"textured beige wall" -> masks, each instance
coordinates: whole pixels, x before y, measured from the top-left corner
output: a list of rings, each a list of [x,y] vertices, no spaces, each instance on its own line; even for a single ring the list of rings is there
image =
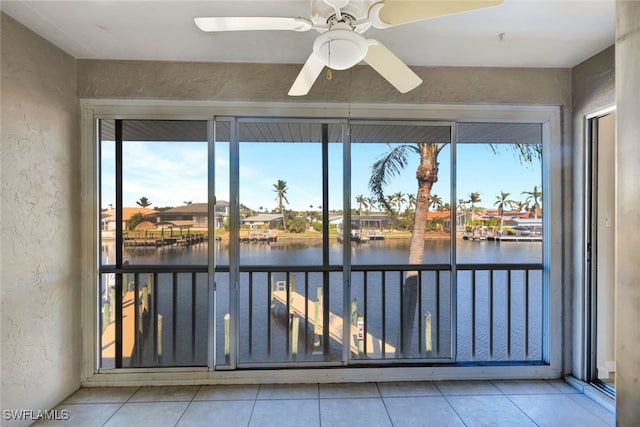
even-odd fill
[[[572,103],[573,107],[572,128],[572,144],[567,146],[572,150],[565,155],[568,167],[565,173],[565,188],[573,188],[566,199],[565,222],[572,225],[566,229],[573,234],[566,240],[565,253],[566,259],[571,260],[569,266],[565,271],[564,283],[572,285],[565,287],[565,313],[567,313],[564,324],[567,341],[564,358],[567,373],[571,373],[578,378],[584,379],[584,353],[585,349],[583,332],[584,313],[582,305],[584,298],[583,290],[585,277],[583,273],[584,265],[583,249],[585,244],[583,229],[585,218],[584,202],[585,158],[585,134],[584,130],[585,117],[615,105],[615,47],[611,46],[578,65],[572,71]]]
[[[79,387],[81,362],[80,323],[79,223],[80,201],[79,170],[80,132],[79,105],[76,94],[76,64],[75,60],[2,13],[1,18],[1,119],[1,220],[1,298],[2,382],[1,409],[50,409]],[[2,425],[28,425],[29,422],[7,422],[3,416]]]
[[[616,265],[617,303],[616,332],[617,360],[616,393],[617,424],[621,426],[640,426],[640,258],[639,254],[640,242],[640,126],[640,1],[617,1],[616,54],[617,140],[617,201],[616,230]]]
[[[331,82],[321,75],[308,96],[296,99],[286,95],[300,68],[298,65],[157,62],[153,61],[122,61],[78,60],[78,93],[80,98],[123,98],[234,101],[294,101],[311,102],[328,101],[376,103],[390,102],[394,103],[533,104],[561,105],[570,106],[571,74],[569,69],[547,69],[416,67],[412,68],[423,78],[424,83],[414,90],[406,94],[400,94],[368,66],[358,66],[351,70],[334,73]]]

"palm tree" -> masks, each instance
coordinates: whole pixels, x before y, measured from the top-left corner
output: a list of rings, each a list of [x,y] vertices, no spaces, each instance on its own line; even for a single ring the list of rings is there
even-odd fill
[[[509,208],[516,202],[512,200],[508,199],[510,193],[501,191],[501,195],[495,197],[498,198],[494,204],[495,207],[497,205],[501,220],[500,225],[500,233],[502,233],[504,224],[504,211],[505,207]]]
[[[147,198],[143,196],[135,203],[144,208],[145,208],[149,207],[152,203]]]
[[[411,208],[415,209],[417,202],[417,200],[415,194],[408,194],[408,207]]]
[[[277,195],[274,200],[278,202],[278,207],[282,216],[283,228],[286,232],[286,224],[284,210],[284,202],[289,203],[286,194],[287,190],[288,190],[286,181],[282,180],[278,180],[276,184],[273,185],[274,191]]]
[[[356,202],[358,205],[358,211],[359,215],[362,215],[363,211],[363,206],[366,210],[367,206],[367,200],[365,196],[363,195],[358,195],[356,198]]]
[[[542,188],[536,185],[531,192],[525,191],[521,193],[528,196],[525,200],[531,208],[531,210],[534,214],[534,218],[537,219],[541,214],[541,207],[540,203],[542,196]]]
[[[398,213],[402,211],[402,205],[407,202],[406,201],[404,193],[400,192],[397,192],[392,195],[394,202],[395,202]]]
[[[519,213],[523,211],[523,210],[528,211],[529,205],[529,203],[527,202],[520,201],[516,201],[512,204],[512,208],[516,208],[514,210]]]
[[[424,258],[425,234],[432,187],[438,178],[438,155],[447,144],[430,142],[425,142],[412,145],[405,144],[394,147],[385,155],[375,162],[372,167],[372,174],[369,181],[369,187],[373,195],[387,208],[390,208],[384,197],[384,189],[392,178],[398,175],[408,162],[408,156],[414,154],[418,155],[420,160],[416,173],[418,187],[412,232],[409,250],[409,264],[421,264]],[[418,275],[418,271],[408,271],[403,286],[402,314],[403,323],[400,350],[403,355],[409,351],[416,312]]]
[[[403,168],[407,166],[409,155],[416,154],[419,158],[419,163],[416,173],[418,185],[417,199],[409,250],[409,264],[419,264],[423,263],[425,242],[424,235],[426,227],[432,187],[438,181],[438,155],[448,143],[426,142],[415,143],[395,146],[372,165],[372,172],[369,182],[369,187],[374,197],[389,210],[389,206],[384,197],[384,190],[391,180],[398,175]],[[403,286],[404,290],[402,302],[403,324],[400,350],[404,355],[408,352],[412,337],[416,311],[418,271],[408,271]],[[522,160],[529,162],[534,158],[541,158],[542,145],[524,144],[519,144],[513,147]],[[495,152],[495,146],[490,146]]]
[[[432,194],[430,197],[430,207],[434,207],[437,212],[442,206],[443,202],[441,197],[436,194]]]
[[[466,209],[466,205],[467,201],[464,199],[458,199],[457,201],[457,205],[458,209],[464,212]]]
[[[395,197],[392,195],[389,195],[385,196],[384,201],[382,202],[387,210],[393,215],[395,215],[396,214],[394,209],[396,204],[395,201]]]
[[[475,204],[481,202],[480,193],[478,192],[473,192],[469,194],[469,198],[468,203],[471,203],[472,223],[475,221],[475,213],[476,207],[475,209]]]
[[[367,205],[367,212],[371,212],[372,209],[376,208],[377,202],[373,197],[367,197],[366,201]]]

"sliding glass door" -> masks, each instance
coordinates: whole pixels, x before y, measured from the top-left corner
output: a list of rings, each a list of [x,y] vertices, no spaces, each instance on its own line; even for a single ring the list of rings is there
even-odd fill
[[[462,362],[539,364],[545,361],[549,329],[549,285],[543,278],[544,241],[548,199],[543,192],[543,147],[545,127],[542,123],[501,123],[223,117],[207,120],[98,120],[100,232],[98,368],[200,366],[218,370],[330,366],[407,365]]]
[[[100,215],[99,222],[100,260],[99,268],[98,365],[100,369],[164,366],[206,366],[208,362],[207,332],[209,328],[209,295],[207,259],[210,228],[207,177],[208,164],[207,160],[208,144],[207,121],[100,120],[98,124],[100,153],[99,197]]]

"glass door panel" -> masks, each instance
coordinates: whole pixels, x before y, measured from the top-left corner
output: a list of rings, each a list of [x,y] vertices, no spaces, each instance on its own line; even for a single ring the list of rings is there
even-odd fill
[[[540,361],[543,357],[543,233],[542,147],[543,127],[540,123],[474,123],[459,123],[456,150],[458,232],[457,247],[457,361]]]
[[[343,238],[351,242],[352,322],[355,349],[350,353],[353,360],[414,359],[447,360],[452,359],[452,287],[450,270],[452,228],[451,195],[451,126],[409,124],[391,122],[379,124],[354,123],[351,127],[351,179],[352,213],[350,223],[343,228]]]
[[[239,195],[238,214],[239,220],[238,240],[239,272],[237,327],[238,364],[245,366],[256,364],[303,362],[327,362],[341,359],[341,341],[343,290],[341,267],[330,269],[330,262],[341,263],[341,251],[329,242],[335,238],[335,228],[329,223],[341,217],[342,162],[336,159],[341,150],[329,149],[329,134],[341,136],[340,126],[293,120],[288,122],[272,121],[238,121]],[[323,176],[323,164],[330,166],[329,174]]]
[[[589,338],[586,343],[588,358],[587,379],[601,387],[610,394],[615,396],[616,366],[615,321],[615,279],[614,275],[615,221],[615,111],[589,119],[589,140],[588,152],[590,156],[588,191],[588,207],[589,234],[587,235],[588,289],[590,299],[586,314],[589,319]]]
[[[104,369],[126,367],[181,366],[205,366],[207,362],[207,342],[201,339],[208,331],[207,243],[208,231],[207,174],[207,121],[141,120],[104,120],[99,122],[100,145],[101,243],[101,304],[100,367]]]

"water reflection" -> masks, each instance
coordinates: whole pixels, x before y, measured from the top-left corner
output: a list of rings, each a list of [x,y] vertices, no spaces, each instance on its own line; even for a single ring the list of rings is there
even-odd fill
[[[322,239],[282,239],[275,243],[240,244],[240,265],[322,265]],[[458,239],[456,245],[458,263],[542,263],[542,242],[512,242],[474,241]],[[124,248],[124,258],[131,264],[174,264],[207,265],[208,244],[205,242],[187,247],[168,246],[156,248]],[[389,239],[382,241],[371,241],[367,243],[351,243],[351,262],[356,265],[406,264],[409,250],[409,239]],[[451,247],[449,239],[425,239],[424,264],[445,264],[450,262]],[[229,251],[228,242],[217,241],[215,245],[215,257],[217,266],[229,265]],[[334,241],[329,244],[330,261],[333,266],[343,264],[343,245]],[[115,260],[115,241],[105,241],[102,246],[102,260],[104,264],[113,264]]]

